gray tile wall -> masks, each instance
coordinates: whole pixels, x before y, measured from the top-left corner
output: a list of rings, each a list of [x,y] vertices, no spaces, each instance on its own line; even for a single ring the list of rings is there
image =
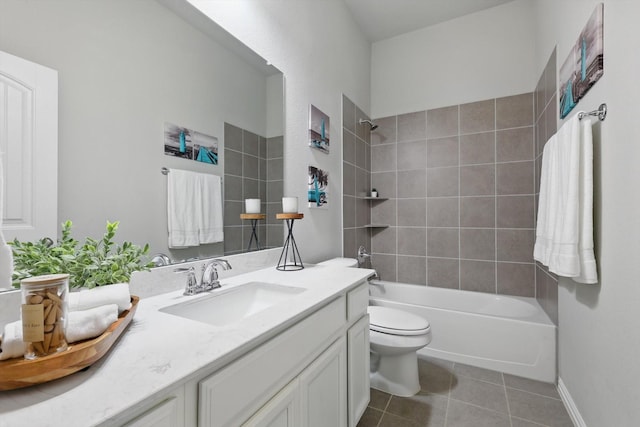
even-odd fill
[[[251,235],[250,222],[241,220],[239,215],[245,211],[244,200],[248,198],[260,198],[262,202],[261,212],[268,214],[266,220],[260,222],[257,228],[259,241],[264,248],[281,246],[283,242],[283,224],[275,219],[275,213],[279,212],[283,190],[283,137],[266,138],[225,122],[224,135],[225,146],[224,203],[224,230],[225,234],[224,253],[228,255],[245,251]]]
[[[389,224],[389,228],[371,229],[371,245],[373,265],[384,280],[476,291],[524,296],[536,296],[535,267],[532,257],[534,237],[535,171],[536,149],[534,139],[534,93],[506,97],[376,119],[379,128],[370,135],[371,167],[371,184],[385,200],[371,202],[370,222]],[[357,170],[366,173],[366,164],[358,165],[347,145],[362,142],[352,136],[353,116],[348,115],[345,108],[344,140],[345,144],[345,255],[353,251],[353,243],[358,226],[369,219],[365,213],[354,212],[351,206],[359,201],[356,196],[367,187],[358,186]],[[349,110],[357,108],[345,98]]]
[[[369,124],[359,125],[359,119],[370,119],[366,114],[347,97],[343,95],[343,121],[342,125],[343,141],[343,256],[356,258],[358,248],[361,244],[371,251],[371,229],[366,226],[372,223],[371,212],[371,203],[376,203],[363,198],[371,191],[371,163],[377,161],[371,156],[370,133]]]
[[[535,189],[536,197],[536,204],[539,193],[540,172],[542,161],[542,153],[546,142],[557,130],[557,122],[558,118],[557,105],[556,51],[554,49],[538,82],[534,95],[535,104],[536,154],[536,185]],[[536,298],[542,307],[556,325],[558,324],[558,278],[540,263],[536,263]]]

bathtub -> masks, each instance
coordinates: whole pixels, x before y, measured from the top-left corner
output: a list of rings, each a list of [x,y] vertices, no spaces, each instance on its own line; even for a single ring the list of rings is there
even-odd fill
[[[507,296],[381,281],[370,280],[370,305],[398,308],[424,317],[430,322],[432,333],[432,342],[419,351],[417,355],[430,356],[546,382],[556,382],[556,328],[534,298]]]

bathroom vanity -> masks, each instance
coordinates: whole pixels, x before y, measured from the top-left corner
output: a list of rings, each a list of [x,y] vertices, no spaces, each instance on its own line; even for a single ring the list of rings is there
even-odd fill
[[[368,286],[366,280],[372,270],[312,266],[296,272],[281,272],[272,267],[222,280],[222,289],[193,296],[182,296],[182,289],[142,299],[133,322],[108,355],[88,370],[51,383],[0,394],[0,427],[20,425],[28,420],[31,425],[46,426],[60,425],[61,419],[68,426],[285,426],[355,426],[369,402]],[[210,303],[212,310],[201,310]],[[198,311],[199,320],[192,320]]]

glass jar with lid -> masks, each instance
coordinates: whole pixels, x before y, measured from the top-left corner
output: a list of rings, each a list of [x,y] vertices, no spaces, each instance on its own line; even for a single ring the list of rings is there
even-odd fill
[[[23,332],[23,340],[26,344],[25,359],[34,359],[68,349],[65,333],[66,328],[68,305],[67,301],[69,278],[69,274],[53,274],[49,275],[31,277],[21,281],[22,304],[21,309],[21,316]]]

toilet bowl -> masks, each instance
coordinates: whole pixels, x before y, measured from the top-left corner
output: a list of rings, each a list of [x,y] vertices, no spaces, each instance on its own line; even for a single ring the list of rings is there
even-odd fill
[[[374,306],[368,306],[370,328],[370,353],[371,357],[370,384],[372,388],[403,397],[414,396],[420,389],[417,358],[417,351],[430,343],[431,339],[431,330],[428,321],[420,316],[393,308]],[[334,258],[317,264],[320,265],[342,267],[358,267],[358,260],[351,258]]]
[[[399,396],[406,397],[415,395],[420,389],[418,370],[417,351],[430,343],[431,339],[431,329],[427,320],[414,314],[387,307],[369,306],[371,366],[370,383],[373,388]]]

